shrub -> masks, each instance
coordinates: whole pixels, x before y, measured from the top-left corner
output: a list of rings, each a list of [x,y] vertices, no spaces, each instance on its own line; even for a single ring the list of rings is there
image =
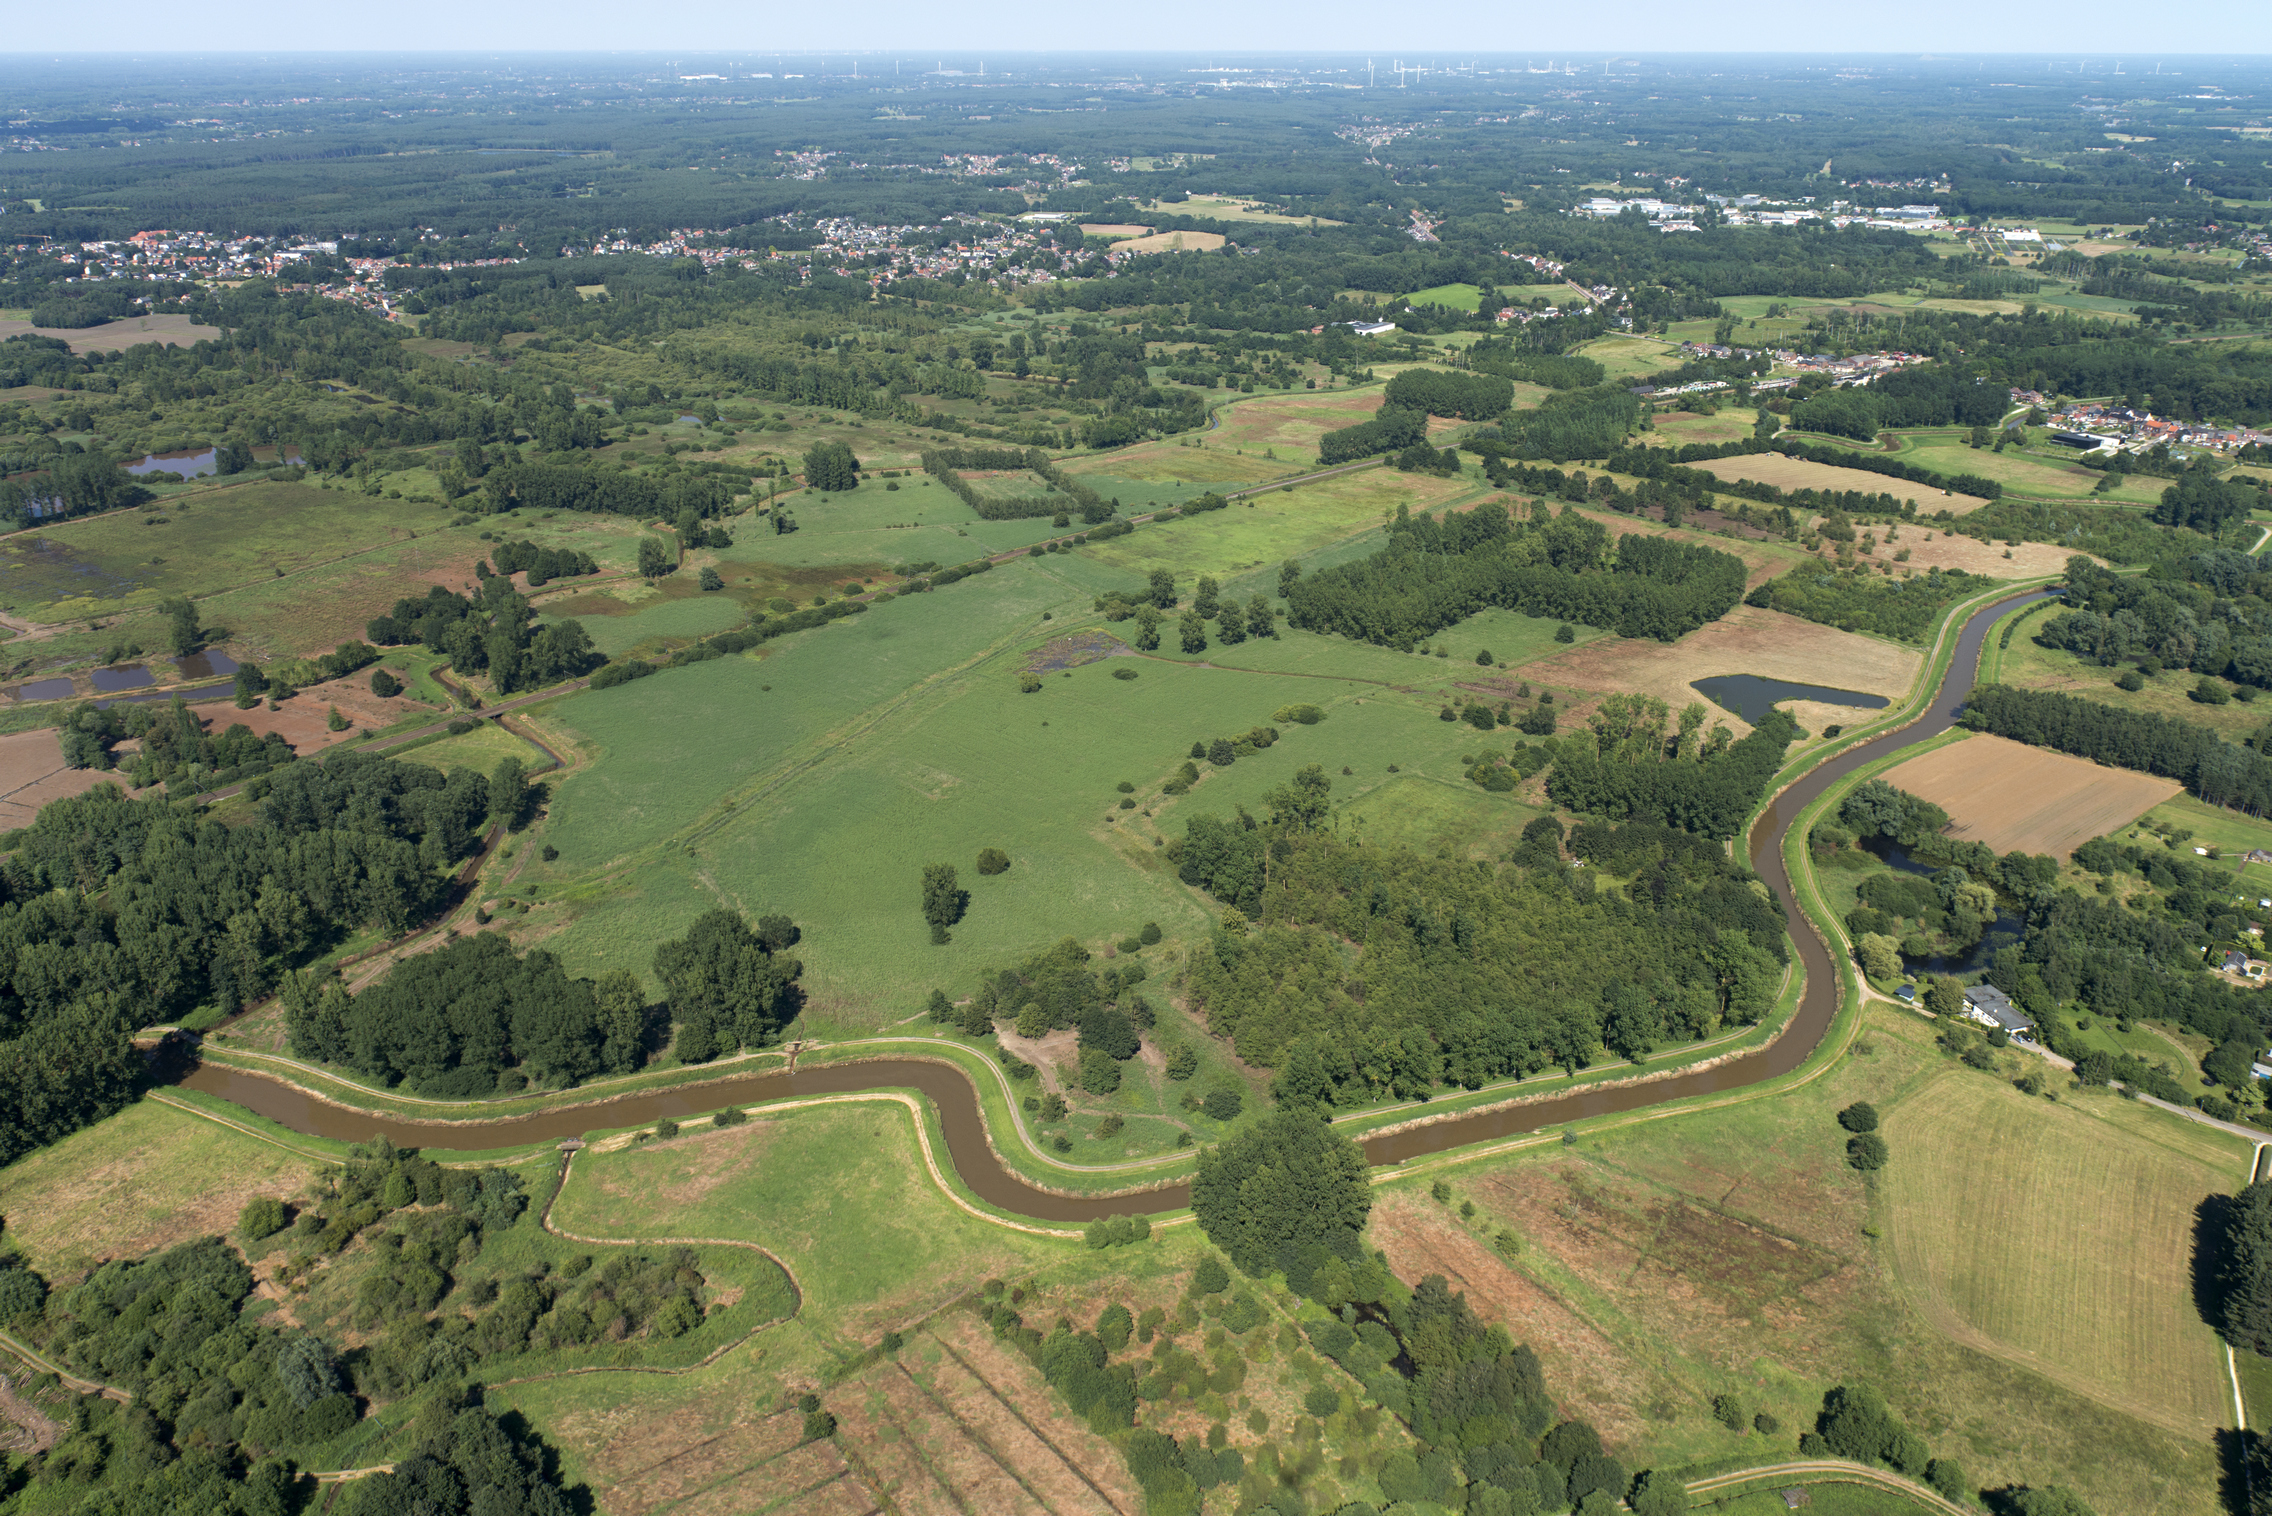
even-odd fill
[[[1225,1122],[1235,1119],[1243,1110],[1243,1095],[1238,1089],[1230,1087],[1219,1087],[1206,1094],[1201,1107],[1208,1118]]]
[[[713,1119],[713,1126],[719,1128],[728,1128],[745,1124],[749,1118],[745,1111],[735,1107],[728,1107],[717,1112]]]
[[[1191,1286],[1191,1293],[1195,1295],[1208,1295],[1219,1294],[1229,1287],[1230,1277],[1227,1268],[1222,1259],[1213,1254],[1208,1254],[1202,1258],[1195,1270]]]
[[[1491,666],[1494,662],[1493,656],[1487,648],[1478,652],[1475,661],[1479,666]]]
[[[1715,1396],[1712,1406],[1713,1416],[1730,1430],[1739,1433],[1746,1429],[1747,1419],[1743,1406],[1736,1396],[1729,1394]]]
[[[977,872],[983,876],[994,876],[1006,872],[1010,866],[1010,859],[1005,851],[995,847],[982,848],[977,857]]]
[[[1772,1437],[1780,1432],[1781,1424],[1778,1418],[1766,1411],[1762,1411],[1753,1417],[1753,1428],[1765,1436]]]
[[[667,1139],[676,1137],[679,1132],[679,1124],[672,1120],[666,1119],[657,1122],[654,1133],[655,1137],[659,1139]]]
[[[1851,1133],[1859,1134],[1873,1132],[1879,1128],[1879,1117],[1873,1106],[1866,1102],[1858,1102],[1838,1112],[1837,1119],[1840,1125]]]
[[[382,698],[390,698],[401,693],[404,685],[391,673],[382,667],[374,671],[371,677],[370,686],[374,694]]]
[[[1575,632],[1572,626],[1565,623],[1558,626],[1553,636],[1554,641],[1561,644],[1570,644],[1575,642]]]
[[[806,1413],[803,1422],[803,1439],[808,1442],[828,1439],[835,1435],[837,1428],[836,1418],[825,1409],[816,1409]]]
[[[1303,1399],[1304,1410],[1314,1418],[1322,1419],[1335,1413],[1339,1408],[1339,1394],[1329,1386],[1319,1385],[1313,1387],[1306,1392]]]
[[[1039,674],[1030,670],[1022,672],[1019,677],[1018,686],[1021,693],[1037,693],[1043,686],[1043,682]]]
[[[1848,1163],[1856,1170],[1867,1173],[1883,1169],[1889,1158],[1889,1151],[1884,1139],[1875,1132],[1865,1132],[1850,1138],[1847,1145]]]
[[[1325,720],[1325,714],[1320,707],[1313,704],[1301,703],[1282,706],[1275,710],[1271,718],[1274,722],[1313,725]]]
[[[2127,692],[2138,692],[2144,688],[2145,678],[2135,667],[2124,670],[2115,680],[2117,687]]]
[[[248,1242],[257,1242],[282,1231],[290,1219],[283,1201],[272,1197],[258,1197],[248,1202],[241,1211],[237,1228],[240,1236]]]
[[[1133,680],[1139,676],[1139,671],[1131,667],[1122,666],[1114,669],[1111,676],[1119,680]]]
[[[1081,1051],[1079,1061],[1079,1076],[1081,1087],[1090,1094],[1102,1096],[1116,1093],[1123,1079],[1120,1063],[1102,1048],[1090,1047]]]
[[[1098,1320],[1096,1334],[1108,1353],[1123,1351],[1134,1331],[1133,1317],[1125,1306],[1116,1302],[1104,1308]]]
[[[1156,944],[1163,938],[1161,929],[1156,922],[1146,922],[1138,935],[1141,942],[1146,945]]]

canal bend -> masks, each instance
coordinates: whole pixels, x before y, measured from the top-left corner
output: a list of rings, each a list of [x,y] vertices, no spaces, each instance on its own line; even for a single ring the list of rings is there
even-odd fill
[[[941,1061],[895,1058],[762,1073],[678,1090],[650,1092],[487,1122],[421,1122],[349,1109],[249,1069],[211,1064],[197,1066],[180,1082],[304,1134],[355,1143],[382,1134],[399,1145],[475,1150],[515,1148],[578,1137],[588,1131],[682,1119],[726,1106],[885,1090],[919,1092],[936,1107],[956,1175],[974,1196],[1001,1211],[1049,1222],[1078,1224],[1117,1214],[1166,1212],[1188,1206],[1189,1184],[1183,1181],[1111,1195],[1075,1196],[1034,1187],[1008,1168],[991,1148],[975,1087],[961,1071]],[[2006,599],[1977,611],[1963,627],[1942,682],[1919,719],[1829,759],[1785,790],[1759,816],[1748,837],[1751,865],[1783,903],[1804,978],[1799,1010],[1773,1042],[1721,1063],[1642,1083],[1580,1089],[1360,1139],[1369,1163],[1383,1166],[1587,1118],[1736,1090],[1791,1073],[1803,1064],[1827,1034],[1839,1007],[1841,978],[1827,948],[1798,908],[1781,844],[1803,809],[1853,771],[1950,730],[1973,686],[1983,641],[1996,620],[2013,606],[2044,597],[2040,592]]]

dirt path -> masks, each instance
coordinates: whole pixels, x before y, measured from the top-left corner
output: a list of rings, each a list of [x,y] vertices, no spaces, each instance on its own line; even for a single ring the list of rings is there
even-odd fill
[[[1975,1516],[1967,1507],[1957,1505],[1921,1483],[1869,1465],[1837,1459],[1798,1460],[1735,1471],[1688,1483],[1686,1488],[1690,1498],[1719,1494],[1756,1482],[1789,1480],[1794,1484],[1830,1482],[1852,1483],[1897,1493],[1942,1516]]]
[[[19,1395],[7,1374],[0,1374],[0,1451],[21,1455],[39,1453],[55,1445],[64,1435],[65,1428],[33,1403]]]

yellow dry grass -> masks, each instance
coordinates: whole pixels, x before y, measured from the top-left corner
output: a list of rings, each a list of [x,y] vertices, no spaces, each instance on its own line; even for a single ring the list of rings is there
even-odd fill
[[[1952,836],[1989,845],[2001,853],[2015,850],[2065,859],[2079,844],[2117,829],[2182,790],[2176,782],[2033,747],[1993,735],[1979,734],[1904,762],[1883,775],[1889,783],[1941,806],[1953,817]]]
[[[229,1232],[245,1202],[257,1196],[292,1197],[313,1177],[317,1164],[257,1138],[197,1118],[177,1108],[146,1100],[0,1170],[0,1215],[5,1215],[8,1234],[50,1278],[78,1273],[105,1259],[140,1256],[199,1236]]]
[[[1640,639],[1604,639],[1522,668],[1522,676],[1532,682],[1599,692],[1649,694],[1663,700],[1674,710],[1704,698],[1691,686],[1694,680],[1720,675],[1746,674],[1900,698],[1914,681],[1923,658],[1919,652],[1885,641],[1816,624],[1770,610],[1740,604],[1730,614],[1668,645]],[[1736,716],[1706,702],[1714,722],[1725,722],[1739,737],[1751,728]],[[1840,722],[1866,720],[1869,712],[1840,707]]]
[[[36,327],[26,319],[0,320],[0,340],[30,334],[65,340],[76,355],[94,351],[116,351],[146,343],[186,346],[223,336],[219,328],[199,324],[186,314],[159,314],[143,316],[132,316],[96,327],[72,329]]]
[[[2245,1180],[2237,1147],[2228,1173],[2195,1145],[2162,1138],[2160,1123],[2121,1134],[2086,1109],[2047,1105],[2004,1084],[1949,1067],[1888,1111],[1884,1131],[1894,1157],[1880,1181],[1887,1247],[1897,1278],[1922,1313],[1951,1338],[2180,1435],[2205,1440],[2232,1416],[2219,1338],[2198,1314],[2190,1280],[2196,1207],[2212,1193],[2230,1192]]]
[[[1895,498],[1915,502],[1921,512],[1947,510],[1956,515],[1966,514],[1987,503],[1983,498],[1967,495],[1950,495],[1937,488],[1864,471],[1811,462],[1772,452],[1705,461],[1696,465],[1725,480],[1748,480],[1791,490],[1804,488],[1890,494]]]
[[[1115,255],[1197,251],[1211,251],[1224,246],[1226,239],[1222,234],[1194,231],[1171,231],[1133,238],[1116,244],[1112,251]]]
[[[1118,223],[1082,223],[1079,228],[1085,236],[1122,239],[1143,237],[1151,233],[1152,227],[1145,225]]]

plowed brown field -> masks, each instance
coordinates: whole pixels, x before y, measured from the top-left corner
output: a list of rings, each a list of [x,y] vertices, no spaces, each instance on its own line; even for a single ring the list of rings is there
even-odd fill
[[[1982,733],[1904,762],[1882,776],[1891,784],[1944,807],[1954,820],[1950,835],[1991,845],[1995,850],[2048,854],[2064,859],[2079,844],[2113,831],[2181,790],[2175,782],[2029,746]]]

